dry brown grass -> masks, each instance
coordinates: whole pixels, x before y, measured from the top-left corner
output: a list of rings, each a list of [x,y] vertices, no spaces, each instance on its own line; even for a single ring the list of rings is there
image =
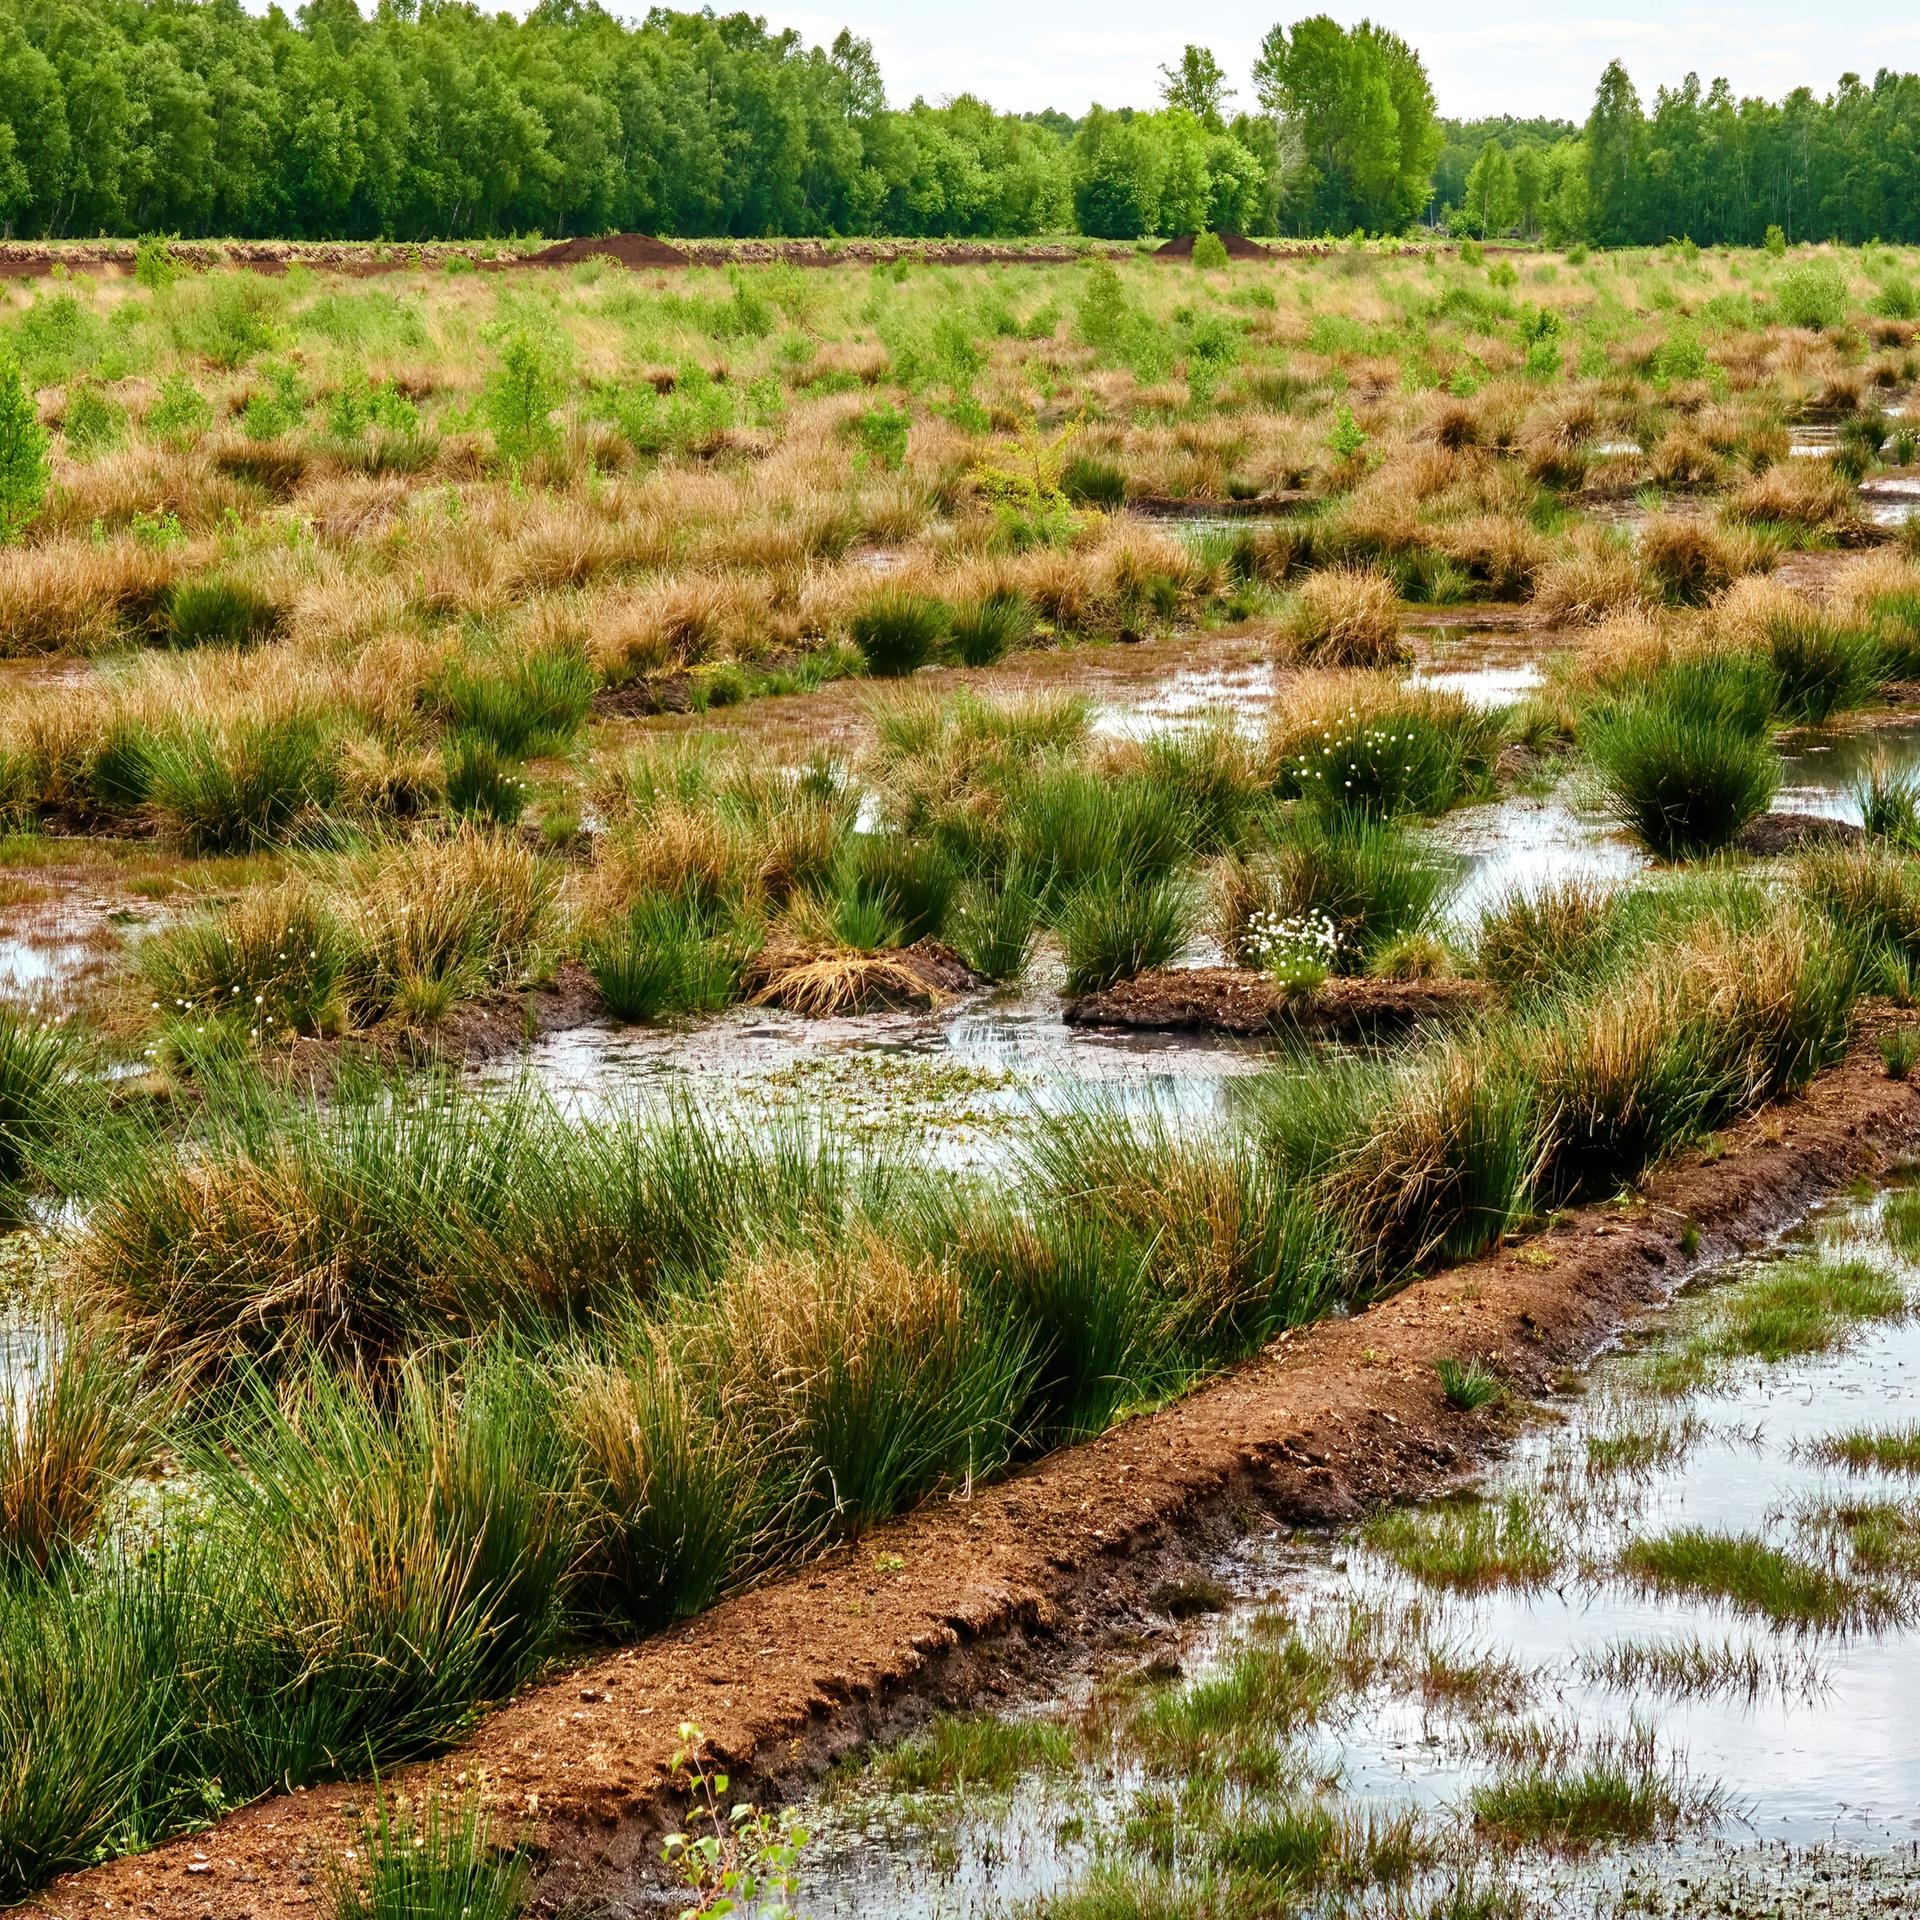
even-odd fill
[[[1850,488],[1821,461],[1796,458],[1771,466],[1736,490],[1729,500],[1730,511],[1744,519],[1779,522],[1832,532],[1850,529],[1859,523],[1859,510]]]
[[[1670,601],[1685,605],[1700,605],[1764,562],[1764,551],[1745,529],[1725,527],[1691,514],[1660,514],[1648,521],[1641,534],[1637,556]]]
[[[886,1008],[911,1006],[938,1008],[951,996],[910,951],[865,953],[843,950],[809,953],[800,947],[777,946],[760,954],[751,971],[751,1003],[772,1006],[817,1019]]]
[[[1296,656],[1313,664],[1334,667],[1376,667],[1390,664],[1402,657],[1399,596],[1394,580],[1383,569],[1369,566],[1338,566],[1309,575],[1300,587],[1286,625],[1287,636]]]
[[[0,654],[15,656],[62,651],[84,652],[114,644],[129,634],[140,635],[157,616],[174,584],[190,570],[194,557],[181,548],[155,549],[126,540],[97,543],[87,539],[57,538],[31,546],[0,549]]]
[[[1567,549],[1547,561],[1539,572],[1532,604],[1548,625],[1589,627],[1615,615],[1646,607],[1656,598],[1654,588],[1629,543],[1603,532],[1582,530],[1569,543]]]

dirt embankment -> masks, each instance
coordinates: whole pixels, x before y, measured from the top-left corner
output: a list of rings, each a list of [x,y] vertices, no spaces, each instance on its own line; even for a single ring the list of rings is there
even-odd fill
[[[1766,1239],[1818,1197],[1920,1149],[1920,1092],[1885,1078],[1866,1040],[1847,1064],[1823,1076],[1807,1095],[1722,1135],[1711,1157],[1692,1155],[1650,1180],[1639,1203],[1589,1208],[1490,1258],[1421,1281],[1363,1314],[1302,1329],[1188,1399],[963,1498],[956,1493],[654,1640],[602,1657],[530,1690],[488,1718],[468,1743],[436,1765],[389,1775],[389,1787],[483,1780],[505,1814],[526,1814],[541,1861],[539,1902],[630,1909],[676,1803],[667,1772],[680,1721],[698,1721],[744,1786],[790,1785],[831,1756],[936,1704],[991,1694],[1013,1673],[1058,1659],[1149,1616],[1156,1587],[1265,1512],[1298,1524],[1341,1521],[1378,1502],[1429,1492],[1451,1481],[1498,1440],[1501,1424],[1447,1410],[1432,1369],[1440,1356],[1484,1358],[1523,1390],[1540,1390],[1696,1267]],[[63,1916],[135,1913],[167,1920],[279,1920],[326,1900],[325,1864],[350,1841],[365,1789],[330,1787],[274,1798],[234,1814],[208,1833],[60,1880],[29,1910]]]
[[[1479,981],[1452,979],[1413,981],[1330,978],[1308,993],[1289,993],[1257,970],[1228,967],[1148,970],[1109,989],[1068,1002],[1062,1013],[1067,1025],[1145,1031],[1178,1031],[1250,1036],[1295,1030],[1318,1037],[1363,1038],[1402,1031],[1422,1021],[1464,1017],[1483,1006],[1486,992]]]

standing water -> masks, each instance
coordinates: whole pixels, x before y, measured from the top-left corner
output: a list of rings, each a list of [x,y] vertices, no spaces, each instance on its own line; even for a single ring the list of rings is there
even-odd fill
[[[1920,1905],[1920,1630],[1920,1319],[1920,1192],[1908,1189],[1830,1207],[1778,1250],[1684,1296],[1654,1334],[1599,1365],[1577,1399],[1519,1424],[1512,1455],[1475,1495],[1390,1513],[1344,1533],[1269,1531],[1166,1600],[1164,1618],[1126,1663],[1032,1714],[942,1722],[843,1781],[817,1807],[800,1909],[819,1920],[1269,1914],[1836,1915],[1911,1913]],[[1496,1404],[1459,1421],[1515,1421]]]

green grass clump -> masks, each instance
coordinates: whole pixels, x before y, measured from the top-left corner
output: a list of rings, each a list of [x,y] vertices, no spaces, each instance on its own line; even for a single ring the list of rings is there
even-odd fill
[[[1089,455],[1079,455],[1068,461],[1062,472],[1062,490],[1074,505],[1094,507],[1108,511],[1117,511],[1125,502],[1127,487],[1126,475],[1120,468],[1111,463]]]
[[[1625,1577],[1656,1592],[1703,1595],[1723,1599],[1740,1612],[1768,1619],[1773,1624],[1809,1630],[1834,1630],[1879,1622],[1899,1613],[1892,1596],[1787,1553],[1754,1536],[1719,1534],[1703,1528],[1685,1528],[1631,1542],[1621,1555],[1620,1566]]]
[[[1285,1749],[1289,1736],[1315,1723],[1341,1695],[1346,1682],[1328,1648],[1295,1629],[1261,1630],[1231,1652],[1220,1668],[1193,1682],[1153,1693],[1127,1711],[1120,1729],[1124,1748],[1137,1757],[1151,1775],[1197,1781],[1234,1782],[1247,1787],[1272,1787],[1287,1778],[1292,1763]]]
[[[438,686],[438,703],[448,731],[485,740],[505,758],[516,761],[561,751],[569,744],[588,715],[597,681],[583,650],[563,644],[518,653],[504,649],[462,659],[445,671]]]
[[[24,1570],[44,1576],[61,1557],[94,1541],[113,1488],[139,1465],[152,1441],[153,1402],[139,1358],[122,1348],[107,1329],[46,1306],[26,1322],[27,1348],[34,1356],[23,1379],[10,1388],[11,1405],[0,1423],[0,1577]]]
[[[252,1387],[187,1450],[202,1495],[196,1527],[160,1536],[136,1554],[112,1547],[39,1581],[0,1588],[0,1739],[10,1790],[0,1798],[0,1886],[15,1894],[96,1854],[146,1846],[263,1793],[431,1751],[543,1663],[558,1641],[575,1541],[556,1477],[556,1431],[525,1366],[474,1366],[457,1386],[442,1371],[409,1368],[380,1390],[306,1370],[273,1393]]]
[[[848,632],[872,676],[893,678],[909,675],[936,657],[951,625],[951,610],[939,599],[899,589],[886,589],[853,613]]]
[[[1091,767],[1052,764],[1014,777],[1007,790],[1011,850],[1052,909],[1092,882],[1122,887],[1170,877],[1191,857],[1196,825],[1187,797],[1174,782],[1145,772],[1106,776]]]
[[[1271,743],[1276,763],[1275,788],[1283,797],[1301,798],[1330,811],[1388,817],[1440,814],[1486,786],[1504,735],[1504,717],[1474,709],[1458,695],[1416,692],[1348,714],[1336,727],[1277,729]]]
[[[1619,709],[1589,729],[1586,741],[1617,819],[1653,853],[1673,860],[1728,847],[1743,827],[1770,805],[1779,781],[1779,759],[1771,744],[1721,713],[1701,711],[1668,694],[1654,692]]]
[[[1710,1337],[1714,1350],[1725,1355],[1750,1356],[1773,1362],[1827,1351],[1842,1343],[1860,1321],[1903,1316],[1908,1309],[1906,1290],[1896,1276],[1864,1259],[1835,1260],[1809,1256],[1777,1262],[1734,1291],[1716,1316]]]
[[[1101,877],[1087,881],[1068,896],[1058,911],[1055,924],[1066,960],[1066,991],[1075,994],[1099,992],[1149,969],[1172,965],[1191,939],[1196,919],[1190,888],[1180,879],[1168,877],[1142,879]]]
[[[1550,1580],[1560,1566],[1564,1547],[1535,1503],[1516,1493],[1498,1502],[1445,1503],[1425,1508],[1394,1508],[1368,1523],[1363,1535],[1368,1545],[1425,1584],[1461,1591],[1474,1591],[1504,1585],[1531,1586]]]
[[[946,938],[963,962],[984,979],[1009,982],[1023,975],[1033,950],[1039,924],[1040,900],[1017,862],[994,878],[978,877],[960,885],[946,927]]]
[[[838,880],[839,898],[852,907],[856,924],[885,925],[890,934],[872,945],[903,945],[942,934],[962,876],[953,857],[942,844],[884,832],[855,835],[848,844]],[[864,947],[868,941],[850,941]]]
[[[463,731],[449,735],[442,745],[442,773],[448,812],[456,819],[475,821],[498,827],[512,827],[525,811],[530,796],[522,761],[505,752],[485,734]]]
[[[320,715],[297,711],[276,716],[197,725],[153,739],[147,748],[147,787],[159,816],[197,853],[243,852],[287,840],[304,827],[315,826],[337,797],[339,782],[338,735]]]
[[[169,595],[164,628],[169,644],[181,647],[212,645],[247,647],[272,638],[282,626],[282,609],[272,596],[236,578],[203,577],[181,582]]]
[[[1857,1472],[1920,1473],[1920,1423],[1900,1427],[1858,1429],[1842,1434],[1824,1437],[1812,1449],[1816,1458]]]
[[[1905,853],[1920,850],[1920,776],[1897,770],[1884,755],[1876,754],[1863,779],[1856,783],[1852,796],[1860,813],[1863,830],[1873,839],[1885,841]]]
[[[652,894],[635,903],[618,923],[587,939],[581,952],[608,1012],[618,1021],[645,1024],[673,1014],[717,1011],[739,999],[752,944],[744,932],[715,931],[697,907],[686,899]]]
[[[1474,1411],[1502,1400],[1506,1389],[1497,1374],[1477,1359],[1466,1364],[1454,1358],[1442,1358],[1434,1364],[1447,1405],[1457,1411]]]
[[[1449,875],[1431,854],[1400,828],[1385,822],[1307,814],[1276,829],[1268,853],[1228,862],[1221,883],[1221,930],[1227,947],[1239,955],[1256,914],[1280,921],[1323,917],[1332,922],[1338,940],[1337,965],[1340,972],[1364,972],[1369,959],[1387,946],[1430,929],[1449,891]]]
[[[1504,1845],[1545,1847],[1571,1852],[1651,1840],[1678,1827],[1685,1813],[1684,1802],[1670,1779],[1649,1766],[1635,1766],[1615,1758],[1600,1758],[1565,1771],[1537,1765],[1513,1771],[1474,1788],[1469,1801],[1476,1830]]]
[[[1873,630],[1848,625],[1814,610],[1774,618],[1766,627],[1762,638],[1777,681],[1776,711],[1782,719],[1809,725],[1820,725],[1837,712],[1865,704],[1878,687],[1883,676],[1881,649]]]
[[[698,1376],[656,1335],[642,1333],[609,1359],[583,1356],[564,1370],[561,1404],[580,1451],[580,1486],[587,1513],[587,1562],[582,1605],[592,1616],[628,1632],[651,1630],[701,1611],[774,1550],[779,1503],[785,1493],[769,1437],[752,1433],[715,1391],[715,1382]]]
[[[59,1189],[79,1171],[72,1163],[73,1152],[87,1148],[85,1123],[98,1118],[99,1105],[86,1035],[64,1017],[38,1017],[11,1006],[0,1005],[0,1190],[36,1187]]]
[[[1003,1719],[989,1714],[963,1715],[941,1714],[923,1732],[877,1755],[872,1771],[890,1790],[909,1793],[985,1791],[1006,1792],[1032,1773],[1065,1771],[1073,1762],[1074,1742],[1067,1728],[1047,1721]]]
[[[990,666],[1012,651],[1030,644],[1036,629],[1036,615],[1030,602],[1019,593],[995,592],[954,612],[946,636],[953,655],[960,665],[976,668]]]
[[[1615,927],[1615,896],[1612,890],[1584,880],[1555,881],[1537,890],[1515,890],[1494,904],[1482,918],[1476,943],[1480,974],[1508,994],[1564,986],[1589,975],[1609,951]]]
[[[455,1804],[434,1790],[416,1806],[396,1805],[381,1791],[374,1816],[362,1819],[355,1860],[336,1864],[333,1875],[333,1920],[516,1920],[528,1903],[533,1863],[522,1846],[501,1847],[493,1838],[490,1817],[477,1795]]]
[[[1254,1885],[1297,1895],[1311,1888],[1355,1894],[1370,1888],[1403,1886],[1432,1863],[1439,1848],[1435,1837],[1415,1812],[1338,1811],[1318,1800],[1303,1800],[1234,1823],[1212,1838],[1209,1850],[1215,1860],[1234,1875],[1251,1876]]]

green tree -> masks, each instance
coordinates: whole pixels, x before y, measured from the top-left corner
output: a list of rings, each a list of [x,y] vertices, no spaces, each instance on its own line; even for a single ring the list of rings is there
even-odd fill
[[[1410,224],[1428,200],[1441,137],[1424,65],[1400,37],[1365,20],[1349,32],[1325,15],[1268,31],[1253,69],[1257,97],[1297,146],[1301,156],[1289,212],[1302,231],[1345,232],[1357,226],[1371,231],[1398,232]]]
[[[1603,74],[1585,131],[1588,215],[1591,237],[1605,245],[1629,244],[1642,237],[1640,212],[1641,170],[1647,132],[1639,97],[1623,66],[1617,60],[1610,63]]]
[[[1163,99],[1168,107],[1189,113],[1210,130],[1219,131],[1224,125],[1222,109],[1226,100],[1232,97],[1232,89],[1226,85],[1226,74],[1209,48],[1188,44],[1178,65],[1161,67]]]
[[[1518,198],[1514,163],[1506,148],[1489,139],[1467,177],[1465,213],[1481,237],[1508,230],[1517,216]]]

